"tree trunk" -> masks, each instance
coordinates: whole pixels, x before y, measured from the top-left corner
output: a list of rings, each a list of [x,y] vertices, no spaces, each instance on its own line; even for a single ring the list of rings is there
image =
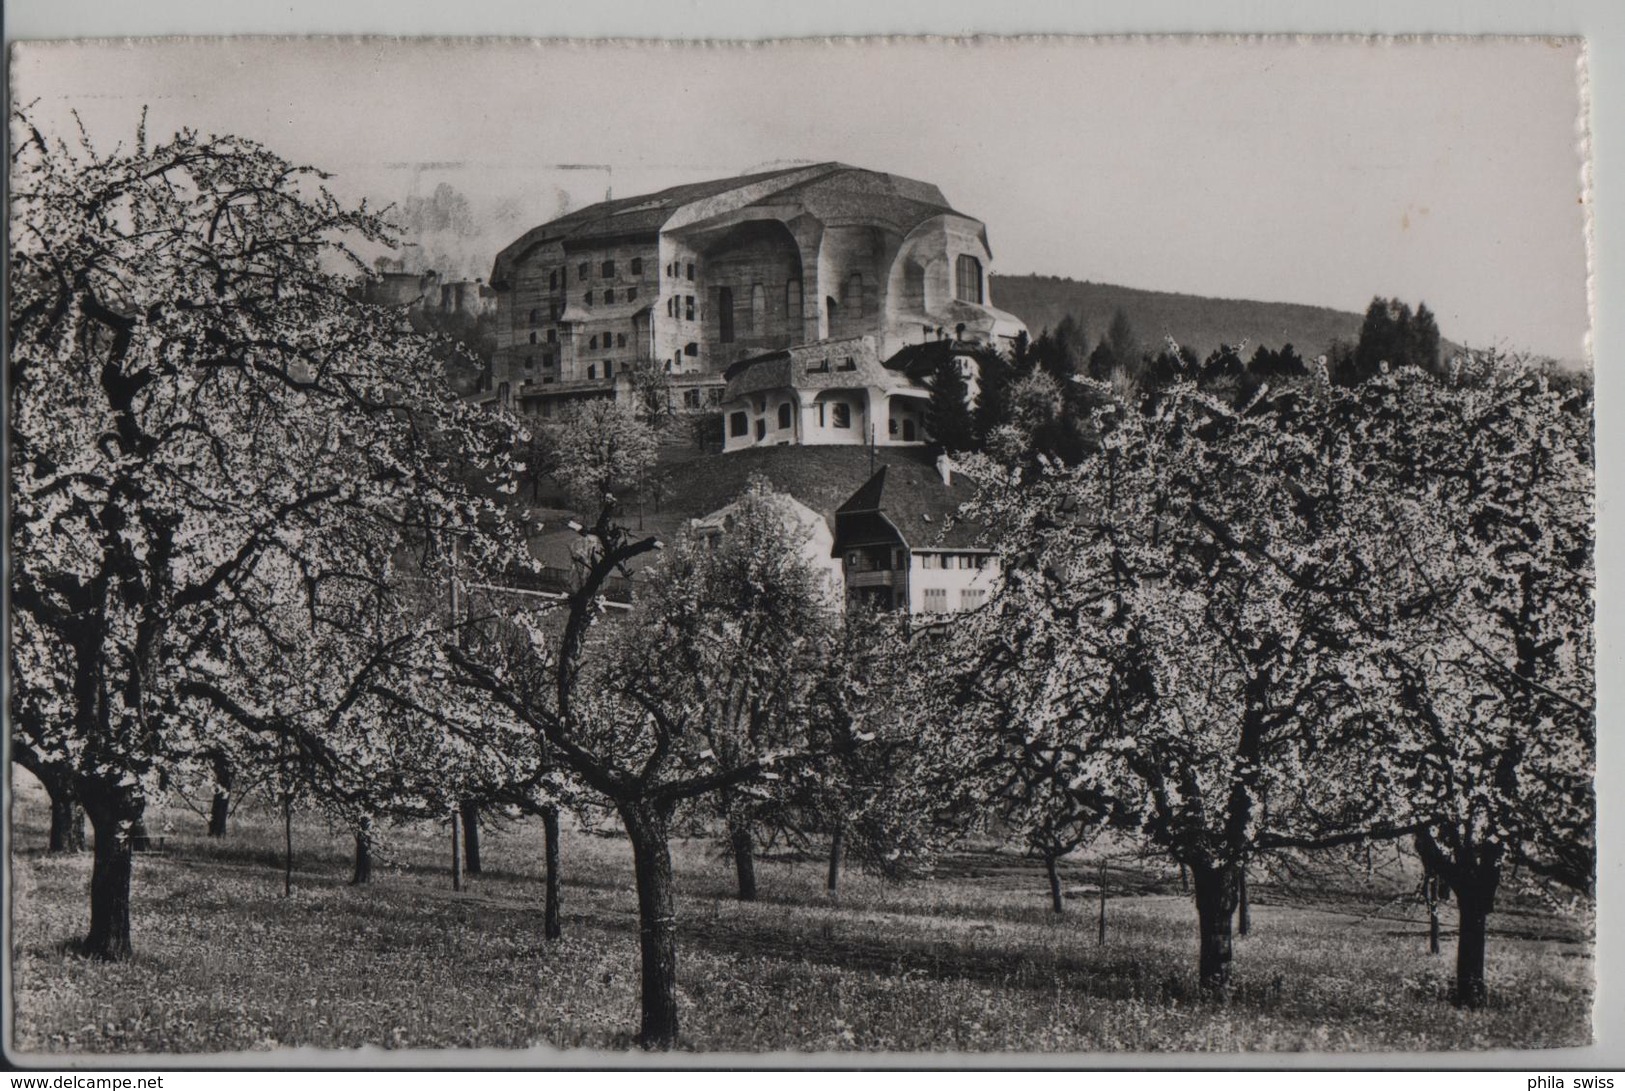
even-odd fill
[[[1436,875],[1428,874],[1424,880],[1424,894],[1429,916],[1429,955],[1437,955],[1441,952],[1440,937],[1440,922],[1438,904],[1439,885]]]
[[[52,853],[82,852],[86,845],[84,823],[85,819],[83,811],[70,789],[65,793],[50,792],[51,814],[48,851]]]
[[[1239,868],[1231,864],[1211,865],[1204,862],[1191,865],[1191,872],[1199,921],[1199,981],[1202,991],[1222,999],[1228,993],[1232,962],[1232,923],[1239,899]]]
[[[1106,865],[1103,860],[1099,869],[1099,892],[1098,945],[1104,946],[1107,939],[1107,872]]]
[[[620,811],[632,845],[639,905],[641,966],[641,1022],[638,1043],[647,1050],[670,1050],[678,1044],[679,1029],[676,990],[676,938],[672,876],[668,837],[670,811],[648,803],[621,804]]]
[[[754,853],[753,834],[749,816],[731,808],[728,817],[730,847],[736,870],[737,882],[737,896],[739,901],[755,901],[757,897],[757,886],[754,865]]]
[[[1250,935],[1250,904],[1246,871],[1242,869],[1238,879],[1237,935],[1242,936]]]
[[[123,961],[132,955],[130,922],[131,884],[133,869],[133,832],[140,819],[143,803],[113,788],[107,800],[85,800],[94,835],[93,862],[90,892],[91,910],[89,931],[83,943],[83,951],[89,957],[109,961]]]
[[[284,846],[284,897],[291,896],[291,880],[293,868],[293,843],[291,813],[292,797],[285,794],[283,802]]]
[[[1059,914],[1064,913],[1065,907],[1062,886],[1059,874],[1057,858],[1054,854],[1046,854],[1044,858],[1053,912]]]
[[[845,826],[844,823],[835,826],[831,836],[827,877],[827,890],[831,895],[838,892],[844,847],[845,831]]]
[[[1486,1005],[1488,996],[1485,974],[1485,959],[1487,943],[1487,921],[1492,910],[1499,876],[1492,868],[1488,874],[1469,877],[1459,876],[1455,886],[1459,925],[1454,1002],[1457,1007],[1479,1009]]]
[[[212,800],[207,832],[209,837],[222,837],[226,834],[231,789],[233,785],[233,771],[229,760],[218,751],[211,757],[216,785]]]
[[[544,905],[544,935],[547,940],[558,940],[562,934],[560,915],[559,812],[558,807],[549,805],[542,808],[544,832],[545,880]]]
[[[363,816],[354,832],[355,856],[351,885],[362,885],[370,883],[372,872],[372,839],[370,818]]]
[[[479,822],[479,806],[471,801],[464,801],[461,805],[461,812],[463,828],[464,868],[467,875],[479,875],[481,870]]]
[[[463,871],[461,855],[461,839],[459,830],[460,814],[459,809],[453,808],[450,821],[452,857],[451,868],[451,884],[454,892],[460,892],[463,888]]]
[[[208,837],[222,837],[226,834],[229,806],[229,797],[226,792],[217,787],[213,795],[207,829]]]

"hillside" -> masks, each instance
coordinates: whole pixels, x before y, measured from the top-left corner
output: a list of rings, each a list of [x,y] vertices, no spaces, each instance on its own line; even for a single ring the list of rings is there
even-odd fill
[[[1155,349],[1167,335],[1204,357],[1222,343],[1260,345],[1276,348],[1291,342],[1306,359],[1322,353],[1334,339],[1356,342],[1364,315],[1320,306],[1223,299],[1138,289],[1046,276],[994,276],[990,290],[994,304],[1020,318],[1035,337],[1046,328],[1053,329],[1069,312],[1083,321],[1092,345],[1103,335],[1116,309],[1122,308],[1145,348]]]

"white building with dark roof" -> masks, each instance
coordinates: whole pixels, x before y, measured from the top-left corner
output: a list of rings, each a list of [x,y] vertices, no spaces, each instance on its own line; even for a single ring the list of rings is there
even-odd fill
[[[984,224],[953,209],[935,185],[837,163],[824,163],[696,184],[595,204],[530,230],[498,254],[490,282],[497,295],[498,335],[490,386],[497,399],[524,407],[571,398],[613,396],[617,378],[645,366],[678,376],[717,376],[734,362],[819,341],[872,337],[878,357],[948,334],[991,345],[1013,340],[1022,329],[1020,321],[992,306],[987,292],[991,256]]]
[[[914,616],[938,616],[975,610],[984,605],[999,583],[1000,570],[995,552],[984,542],[984,528],[964,518],[960,507],[972,499],[976,490],[967,481],[955,479],[952,463],[943,455],[934,469],[907,462],[884,465],[835,512],[833,550],[842,563],[848,603],[866,602],[879,608],[903,610]]]

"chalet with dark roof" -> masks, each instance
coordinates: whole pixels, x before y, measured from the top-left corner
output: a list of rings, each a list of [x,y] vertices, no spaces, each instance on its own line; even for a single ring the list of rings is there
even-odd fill
[[[956,476],[951,461],[943,455],[934,468],[908,462],[884,465],[835,512],[834,552],[842,561],[848,603],[866,602],[883,608],[907,610],[911,615],[944,615],[973,610],[984,604],[999,580],[999,566],[982,527],[964,516],[960,509],[975,496],[974,485]]]

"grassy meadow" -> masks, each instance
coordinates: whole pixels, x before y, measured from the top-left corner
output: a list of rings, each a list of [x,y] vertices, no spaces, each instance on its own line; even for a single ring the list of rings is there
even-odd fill
[[[1488,1010],[1462,1013],[1445,1002],[1452,970],[1453,914],[1445,910],[1445,954],[1429,957],[1421,907],[1385,894],[1298,897],[1255,879],[1251,935],[1236,939],[1235,995],[1222,1006],[1195,996],[1195,911],[1169,869],[1113,867],[1106,944],[1098,943],[1096,866],[1083,860],[1064,867],[1069,910],[1054,915],[1041,867],[1010,853],[968,852],[946,859],[932,879],[893,883],[850,871],[837,898],[825,893],[823,860],[760,860],[761,901],[746,905],[731,898],[732,869],[708,841],[679,841],[673,848],[678,891],[680,1000],[684,1046],[695,1050],[1088,1051],[1421,1050],[1566,1046],[1590,1041],[1591,919],[1525,905],[1492,917]],[[637,1025],[637,918],[629,849],[621,838],[566,828],[562,843],[564,940],[542,939],[540,822],[503,823],[483,835],[483,870],[461,894],[449,889],[449,832],[426,826],[386,831],[369,887],[349,887],[351,841],[314,818],[295,822],[294,893],[283,897],[279,818],[245,809],[222,841],[205,838],[202,818],[179,806],[148,818],[164,849],[136,859],[132,961],[115,965],[88,962],[71,952],[87,923],[90,855],[45,855],[45,796],[27,773],[15,772],[11,868],[14,1048],[30,1053],[218,1052],[302,1046],[630,1048]]]

